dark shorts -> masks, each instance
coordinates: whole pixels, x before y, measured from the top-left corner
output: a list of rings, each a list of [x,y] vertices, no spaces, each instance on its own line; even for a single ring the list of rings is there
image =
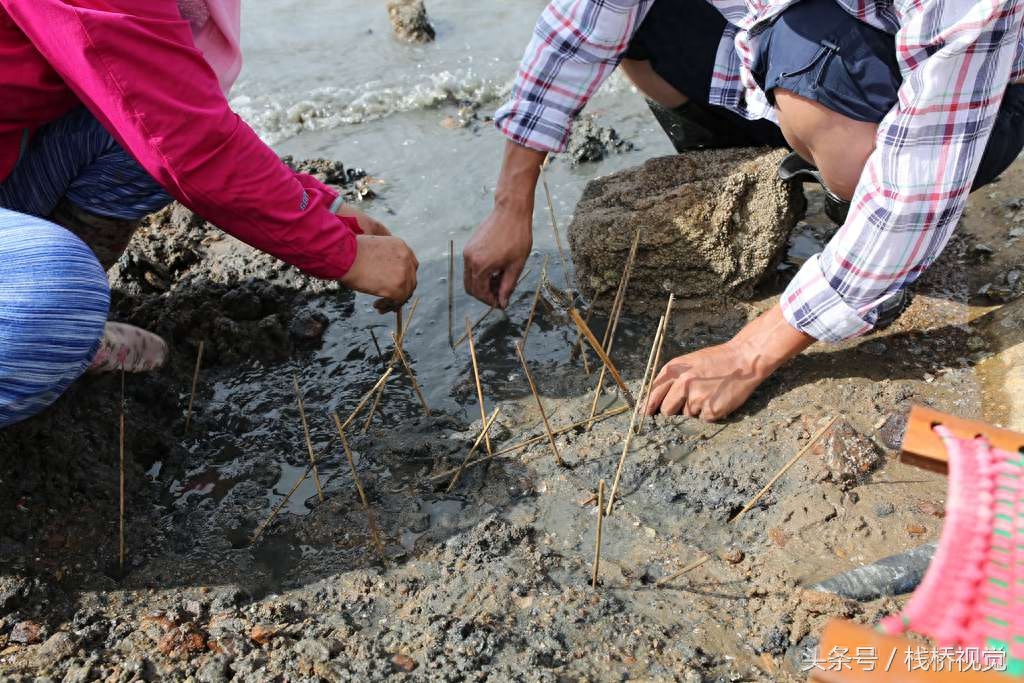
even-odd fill
[[[703,103],[708,102],[716,55],[726,24],[725,18],[705,0],[656,0],[629,45],[625,57],[630,59],[650,61],[653,69],[674,87],[692,100]],[[752,121],[722,107],[708,107],[735,130],[738,146],[752,145],[787,146],[778,126],[769,121],[761,120]]]
[[[752,71],[756,80],[771,99],[774,89],[783,88],[855,120],[877,123],[896,105],[901,76],[898,68],[894,37],[857,20],[832,0],[801,0],[782,13],[762,34]],[[650,60],[654,70],[687,97],[707,103],[716,54],[726,21],[706,0],[656,0],[627,51],[627,58]],[[1009,85],[972,188],[976,189],[996,179],[1024,149],[1024,85]],[[712,109],[734,124],[741,137],[755,138],[760,144],[785,145],[777,126],[765,121],[750,122],[726,110],[716,107]]]

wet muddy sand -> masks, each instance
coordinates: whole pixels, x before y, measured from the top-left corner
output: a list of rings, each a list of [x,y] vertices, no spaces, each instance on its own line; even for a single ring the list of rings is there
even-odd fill
[[[989,300],[976,291],[1024,262],[1024,250],[1013,236],[1024,186],[1020,165],[973,200],[961,232],[919,285],[913,306],[892,329],[860,340],[814,350],[780,371],[733,418],[716,426],[676,417],[648,421],[627,458],[615,511],[605,520],[599,586],[590,588],[597,515],[592,497],[601,479],[611,482],[630,415],[622,414],[557,437],[561,468],[545,442],[467,469],[449,494],[447,472],[466,455],[481,425],[467,346],[448,349],[446,259],[423,264],[420,305],[405,345],[433,411],[425,417],[406,377],[396,373],[365,436],[361,418],[349,431],[359,476],[384,539],[385,562],[380,561],[330,414],[347,415],[384,370],[369,328],[388,356],[393,319],[371,314],[367,299],[318,282],[221,236],[181,209],[169,210],[138,236],[114,274],[114,316],[164,334],[173,348],[172,362],[159,374],[126,378],[128,515],[126,572],[117,571],[119,377],[86,377],[46,414],[0,433],[0,680],[373,680],[396,676],[427,680],[800,680],[801,655],[833,615],[869,622],[900,608],[901,597],[860,604],[805,589],[817,580],[935,539],[942,526],[945,481],[896,461],[901,417],[914,401],[963,415],[1003,421],[1010,412],[998,378],[981,370],[1008,341],[992,337]],[[502,408],[491,438],[495,452],[544,431],[515,354],[540,268],[540,254],[507,315],[492,314],[475,332],[487,411]],[[554,427],[587,418],[594,384],[574,350],[576,332],[554,297],[540,305],[526,353]],[[771,304],[784,282],[786,268],[752,300],[678,307],[665,356],[725,340],[748,319]],[[656,321],[632,316],[621,326],[613,358],[634,387],[643,371]],[[308,456],[291,381],[301,383],[324,499],[309,477],[255,544],[254,531],[307,469]],[[728,521],[816,431],[837,415],[841,423],[736,524]],[[791,261],[826,235],[811,198],[811,216],[794,239]],[[191,428],[183,426],[198,342],[206,347]],[[707,554],[713,559],[664,586],[658,581]],[[484,312],[459,295],[458,318]],[[609,389],[599,401],[602,410],[623,404]],[[600,336],[607,321],[598,312],[591,323]]]

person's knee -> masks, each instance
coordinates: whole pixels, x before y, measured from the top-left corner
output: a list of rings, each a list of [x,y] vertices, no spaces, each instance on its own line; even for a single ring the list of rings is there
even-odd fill
[[[854,120],[831,110],[818,103],[785,90],[773,90],[780,127],[787,141],[795,151],[818,168],[829,190],[844,200],[851,200],[868,158],[874,149],[877,124]]]
[[[623,59],[620,64],[622,71],[644,96],[666,108],[673,109],[687,102],[687,97],[656,72],[649,61],[643,60]]]
[[[22,221],[12,219],[13,214],[0,212],[0,322],[0,427],[25,419],[48,407],[87,369],[98,348],[109,310],[109,290],[105,275],[96,258],[85,244],[69,232],[48,222],[22,217]]]

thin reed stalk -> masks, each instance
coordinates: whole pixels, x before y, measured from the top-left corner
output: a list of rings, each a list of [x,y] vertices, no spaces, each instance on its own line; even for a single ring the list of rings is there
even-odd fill
[[[684,575],[708,562],[712,559],[712,555],[705,555],[705,556],[694,561],[685,566],[680,570],[670,575],[659,580],[655,584],[656,587],[661,587]]]
[[[198,347],[197,356],[193,374],[190,395],[185,424],[185,432],[188,433],[190,426],[197,386],[204,350],[204,341],[200,341]]]
[[[546,277],[549,259],[548,255],[545,255],[544,261],[542,267],[535,294],[527,321],[523,332],[522,343],[525,347],[528,337],[537,309]]]
[[[457,468],[453,468],[427,477],[425,481],[434,481],[446,478],[458,470],[470,467],[493,458],[506,458],[516,453],[543,442],[549,437],[545,434],[519,442],[519,443],[496,452],[491,456],[485,456],[464,463]],[[620,415],[630,409],[626,406],[621,406],[605,412],[593,418],[588,418],[560,428],[554,429],[552,433],[556,436],[568,433],[595,422],[599,422]]]
[[[323,503],[325,500],[317,467],[317,461],[312,442],[308,422],[305,411],[304,402],[297,375],[293,374],[293,383],[298,405],[302,427],[307,448],[310,464],[314,477],[319,502]]]
[[[835,416],[810,439],[806,445],[802,448],[788,461],[783,466],[771,479],[729,522],[734,523],[737,521],[756,505],[759,500],[770,490],[772,486],[816,444],[838,420],[839,416]]]
[[[411,305],[409,315],[403,326],[403,309],[399,308],[396,312],[396,333],[397,341],[396,346],[388,365],[389,368],[393,368],[399,363],[399,351],[402,347],[405,335],[411,324],[417,308],[420,299],[418,296]],[[372,403],[362,430],[362,434],[366,435],[371,425],[374,417],[384,394],[385,386],[381,384]]]
[[[617,466],[607,505],[606,515],[611,515],[624,464],[630,448],[634,433],[634,429],[639,416],[643,413],[644,406],[642,400],[637,402],[634,407],[624,440],[622,453]],[[665,319],[663,315],[659,322],[644,373],[641,379],[640,392],[641,399],[645,393],[649,375],[652,373],[652,368],[658,345],[658,340],[665,323]]]
[[[366,515],[372,542],[380,557],[382,564],[387,565],[387,560],[384,547],[375,518],[357,472],[352,452],[341,423],[336,413],[331,414],[335,422],[351,472],[360,502]]]
[[[263,522],[254,533],[250,541],[250,545],[254,544],[262,535],[269,526],[305,480],[307,479],[312,469],[308,467],[301,477],[296,482]]]
[[[393,367],[388,367],[372,388],[365,394],[356,407],[343,423],[343,429],[347,429],[370,400],[384,384],[393,372]]]
[[[596,589],[597,585],[600,565],[603,523],[604,516],[603,509],[603,503],[605,487],[605,482],[602,478],[599,482],[597,496],[597,529],[595,547],[595,553],[592,572],[592,588]]]
[[[608,324],[602,344],[602,348],[607,350],[608,355],[613,351],[615,336],[624,304],[625,297],[639,245],[641,233],[639,228],[635,233],[613,303]],[[607,365],[601,369],[595,390],[591,408],[591,417],[597,413],[597,405],[600,399],[607,370]]]
[[[544,408],[542,401],[528,367],[521,343],[516,343],[516,350],[526,378],[541,415],[551,450],[557,464],[562,467],[566,466],[558,450],[553,433]]]
[[[450,348],[454,349],[454,285],[455,263],[454,241],[450,239],[449,250],[448,291],[448,332]]]
[[[459,480],[467,464],[480,445],[487,437],[491,427],[500,413],[500,407],[496,407],[490,418],[484,419],[481,431],[466,457],[454,471],[454,475],[445,492],[451,492]],[[488,455],[482,459],[489,459],[493,456]]]
[[[560,259],[562,264],[566,283],[567,293],[572,297],[574,290],[570,278],[568,260],[566,256],[557,222],[551,194],[546,178],[544,169],[546,164],[542,164],[540,168],[540,176],[545,193],[547,204],[549,211],[551,225]]]
[[[659,335],[656,341],[657,347],[653,368],[653,373],[651,379],[644,396],[642,397],[641,402],[646,404],[653,389],[653,383],[657,376],[658,368],[660,364],[665,338],[670,330],[671,317],[674,301],[674,292],[669,298],[664,316],[664,321]],[[637,434],[641,433],[645,425],[647,419],[647,415],[642,415],[639,423],[637,426]]]
[[[429,416],[432,414],[406,354],[399,344],[396,335],[392,332],[391,334],[399,359],[407,374],[424,411],[425,415]]]
[[[475,352],[475,344],[468,316],[466,319],[466,332],[469,343],[469,348],[475,384],[481,415],[482,422],[485,422],[487,418],[477,360]],[[488,456],[493,454],[488,432],[484,430],[485,445]]]
[[[623,394],[626,401],[631,408],[635,407],[637,401],[621,376],[621,375],[600,343],[580,315],[576,309],[570,309],[570,315],[577,326],[600,358],[606,370],[611,374],[613,379]]]
[[[126,519],[126,483],[125,460],[126,417],[125,382],[125,369],[122,361],[121,376],[121,400],[119,422],[119,572],[123,577],[126,560],[126,545],[125,541]]]

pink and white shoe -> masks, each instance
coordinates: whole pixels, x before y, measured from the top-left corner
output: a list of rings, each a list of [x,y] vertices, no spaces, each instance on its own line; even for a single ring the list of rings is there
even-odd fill
[[[166,361],[168,354],[167,343],[157,335],[133,326],[121,323],[107,322],[100,348],[90,365],[89,372],[94,373],[112,372],[122,370],[133,373],[152,371],[161,367]]]

